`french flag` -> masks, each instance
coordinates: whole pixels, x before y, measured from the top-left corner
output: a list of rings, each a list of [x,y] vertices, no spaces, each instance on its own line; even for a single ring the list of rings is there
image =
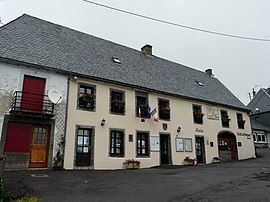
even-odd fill
[[[154,118],[154,121],[159,122],[159,119],[157,115],[157,109],[155,108],[150,114],[150,116]]]

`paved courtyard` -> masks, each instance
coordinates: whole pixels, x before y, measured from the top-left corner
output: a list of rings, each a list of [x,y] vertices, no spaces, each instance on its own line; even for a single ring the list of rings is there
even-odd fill
[[[270,154],[269,150],[260,150],[261,158],[236,162],[229,162],[217,164],[187,167],[157,168],[138,170],[100,171],[89,171],[85,170],[79,171],[51,171],[47,170],[31,171],[12,171],[6,172],[8,187],[14,191],[15,196],[26,194],[35,195],[43,201],[270,201]]]

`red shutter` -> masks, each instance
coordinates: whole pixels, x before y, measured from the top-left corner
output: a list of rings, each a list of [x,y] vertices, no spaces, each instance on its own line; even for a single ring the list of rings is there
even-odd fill
[[[45,84],[46,80],[42,78],[30,76],[26,76],[24,77],[23,90],[21,105],[21,108],[24,110],[28,110],[40,112],[42,110],[44,95],[45,88]]]
[[[30,150],[30,141],[31,137],[32,129],[31,125],[25,124],[13,123],[9,123],[8,126],[6,141],[5,146],[5,152],[17,152],[28,153]]]

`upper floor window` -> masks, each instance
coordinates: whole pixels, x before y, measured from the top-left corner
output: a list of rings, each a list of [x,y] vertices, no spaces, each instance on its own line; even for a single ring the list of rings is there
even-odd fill
[[[238,128],[240,129],[244,129],[244,126],[246,121],[244,120],[243,119],[243,115],[241,113],[237,113],[237,118]]]
[[[221,110],[221,116],[222,126],[225,127],[229,127],[229,123],[231,119],[230,119],[227,111],[225,110]]]
[[[147,132],[137,132],[137,156],[149,156],[149,133]]]
[[[204,114],[202,112],[202,107],[199,105],[193,105],[193,115],[194,123],[203,124],[203,118]]]
[[[94,85],[80,84],[79,84],[78,101],[78,107],[82,109],[87,109],[85,110],[93,111],[95,110],[96,102],[96,94],[95,96],[96,89]]]
[[[110,111],[111,113],[120,114],[124,115],[125,113],[125,95],[123,91],[117,90],[111,90],[110,93]]]
[[[163,120],[170,120],[170,105],[169,100],[159,99],[158,100],[158,106],[159,118]]]
[[[150,118],[150,111],[148,99],[148,94],[143,92],[137,92],[135,93],[136,99],[136,116],[142,118]]]
[[[115,157],[123,157],[124,155],[124,131],[120,130],[111,130],[110,133],[110,156]]]

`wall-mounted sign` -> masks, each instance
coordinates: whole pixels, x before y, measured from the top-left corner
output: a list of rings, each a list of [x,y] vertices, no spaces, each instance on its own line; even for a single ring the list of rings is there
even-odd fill
[[[251,136],[251,134],[247,133],[237,132],[237,136],[246,136],[249,140]]]
[[[183,152],[184,150],[184,139],[182,138],[178,138],[177,136],[176,141],[176,152]]]
[[[203,132],[203,129],[201,128],[197,128],[196,127],[195,132]]]
[[[185,144],[184,142],[185,146],[185,151],[188,152],[192,152],[193,151],[192,146],[192,139],[190,138],[185,138]]]
[[[208,105],[207,112],[207,118],[210,119],[215,120],[219,120],[219,109],[217,107],[209,106]]]
[[[150,136],[150,150],[153,151],[159,151],[160,149],[160,138],[157,136]]]

